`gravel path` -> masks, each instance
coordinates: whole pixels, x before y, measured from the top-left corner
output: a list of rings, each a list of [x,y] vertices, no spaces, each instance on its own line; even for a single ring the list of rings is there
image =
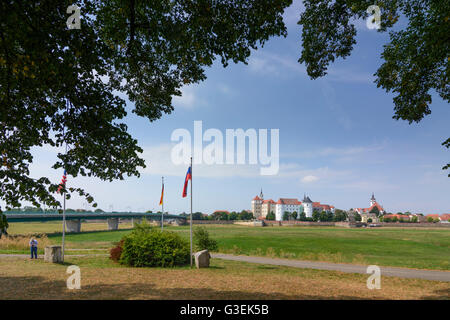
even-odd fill
[[[348,264],[342,264],[321,262],[294,260],[261,257],[223,254],[216,253],[210,255],[214,258],[262,264],[285,266],[299,268],[303,268],[324,270],[337,271],[349,273],[355,273],[366,274],[367,266]],[[380,267],[381,272],[381,276],[390,276],[404,278],[412,278],[430,280],[450,282],[450,272],[446,271],[425,270],[390,267]]]

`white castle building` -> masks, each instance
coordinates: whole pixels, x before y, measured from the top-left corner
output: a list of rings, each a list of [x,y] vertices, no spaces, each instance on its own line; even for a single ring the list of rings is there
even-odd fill
[[[273,199],[264,200],[264,196],[261,188],[260,195],[255,197],[251,202],[251,209],[255,219],[265,219],[270,212],[275,213],[275,220],[282,221],[285,212],[294,213],[292,212],[297,212],[297,219],[300,219],[300,213],[304,212],[306,217],[312,217],[313,211],[321,211],[334,212],[334,206],[324,204],[320,204],[320,202],[313,202],[308,196],[304,195],[303,201],[299,201],[295,198],[280,198],[276,203]]]

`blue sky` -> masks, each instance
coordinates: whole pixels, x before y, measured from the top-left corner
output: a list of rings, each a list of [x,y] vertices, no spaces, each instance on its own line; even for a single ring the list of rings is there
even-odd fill
[[[147,165],[140,178],[129,178],[111,183],[92,178],[68,178],[68,185],[83,187],[94,196],[100,207],[105,210],[158,210],[162,174],[165,178],[165,209],[172,213],[189,212],[189,199],[180,197],[187,165],[176,166],[170,163],[170,153],[174,143],[169,140],[174,129],[185,128],[192,132],[194,120],[202,120],[204,129],[217,128],[225,134],[225,129],[280,129],[280,170],[276,176],[260,176],[258,166],[194,166],[194,210],[209,213],[219,209],[230,210],[250,209],[250,200],[262,189],[266,198],[292,197],[301,199],[306,192],[313,201],[331,204],[339,208],[367,207],[372,192],[388,212],[407,211],[427,213],[450,213],[450,180],[441,168],[448,160],[449,153],[441,144],[448,136],[448,122],[450,115],[448,104],[436,95],[433,96],[432,113],[417,125],[394,120],[392,96],[373,84],[374,74],[381,62],[380,53],[389,36],[366,28],[364,20],[358,22],[358,42],[350,58],[336,61],[330,68],[328,76],[317,80],[310,80],[305,71],[305,67],[297,62],[301,51],[301,39],[300,28],[296,23],[300,10],[297,2],[284,14],[289,34],[287,38],[273,38],[263,48],[253,52],[248,65],[231,63],[225,70],[219,63],[207,70],[207,80],[200,84],[183,88],[183,97],[174,99],[175,111],[153,123],[130,114],[126,120],[133,135],[143,149]],[[61,173],[50,168],[56,158],[57,150],[36,149],[31,172],[33,176],[48,176],[56,181],[60,181]],[[75,197],[67,203],[70,208],[89,208],[82,199]]]

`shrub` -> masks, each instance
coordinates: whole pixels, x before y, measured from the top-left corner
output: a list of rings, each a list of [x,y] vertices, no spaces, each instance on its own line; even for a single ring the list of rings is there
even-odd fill
[[[372,223],[372,219],[370,218],[368,218],[367,222],[370,223]]]
[[[174,232],[163,231],[140,225],[128,235],[123,238],[123,244],[119,263],[137,267],[171,267],[188,264],[190,259],[190,253],[189,244]]]
[[[119,262],[123,249],[123,245],[124,241],[122,239],[121,241],[117,243],[116,247],[110,249],[110,259],[116,262]]]
[[[275,220],[276,217],[274,213],[272,212],[274,211],[272,211],[268,213],[266,217],[267,220]]]
[[[217,251],[218,249],[217,241],[214,240],[209,238],[209,234],[205,227],[197,227],[194,231],[194,239],[195,247],[197,251],[205,250],[212,251]]]

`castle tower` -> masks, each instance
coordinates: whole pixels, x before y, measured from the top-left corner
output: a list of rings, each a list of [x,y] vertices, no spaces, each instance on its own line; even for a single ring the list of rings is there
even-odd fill
[[[262,213],[263,195],[262,190],[261,188],[260,198],[259,196],[256,196],[251,202],[251,209],[253,213],[254,218],[256,219],[260,217],[261,217]]]
[[[306,217],[312,217],[313,209],[313,203],[310,198],[305,195],[302,201],[303,209],[304,207],[304,212]]]
[[[376,200],[374,196],[374,193],[372,193],[372,196],[370,200],[370,206],[368,207],[370,207],[376,203]]]

